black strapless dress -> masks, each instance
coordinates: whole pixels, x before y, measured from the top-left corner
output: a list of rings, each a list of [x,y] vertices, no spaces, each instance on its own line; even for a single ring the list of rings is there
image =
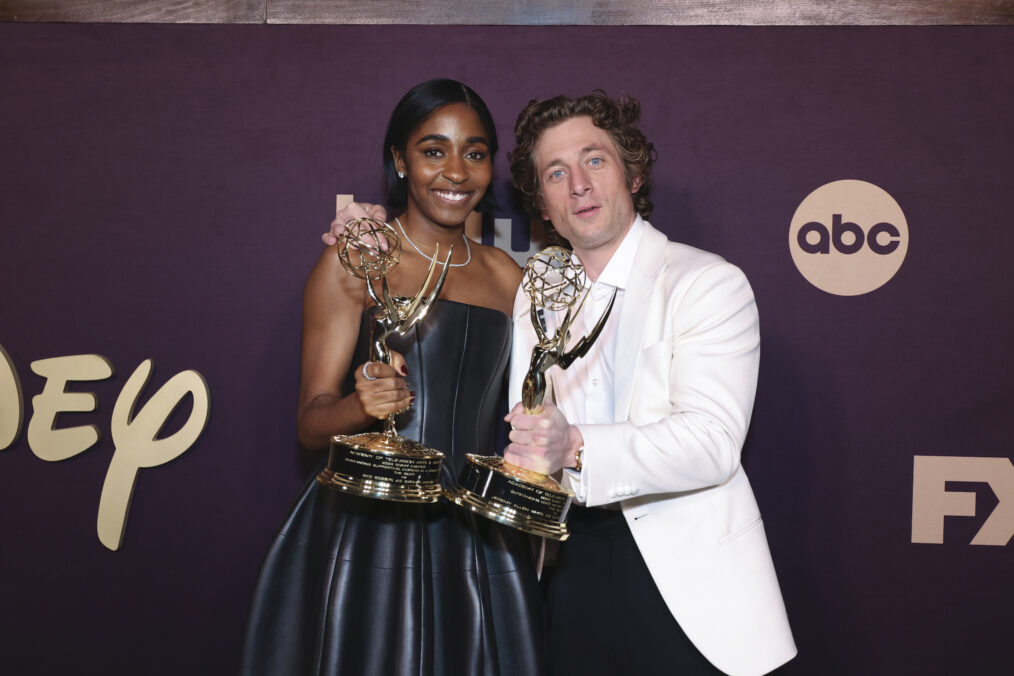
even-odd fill
[[[396,503],[342,494],[317,483],[314,476],[306,484],[267,555],[252,600],[241,670],[242,675],[513,676],[544,674],[543,617],[533,558],[527,537],[444,501],[429,505]],[[398,432],[446,454],[443,473],[445,487],[454,481],[467,453],[493,454],[511,333],[511,319],[497,310],[439,300],[426,319],[403,339],[393,335],[387,344],[404,355],[416,399],[411,409],[397,419]],[[354,365],[367,360],[370,316],[364,316]]]

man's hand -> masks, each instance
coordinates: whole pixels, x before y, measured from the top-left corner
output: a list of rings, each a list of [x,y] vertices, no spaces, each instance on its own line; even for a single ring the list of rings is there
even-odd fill
[[[553,474],[563,467],[576,467],[576,452],[583,444],[583,438],[580,431],[576,426],[569,424],[562,412],[552,402],[546,402],[540,415],[525,414],[522,404],[518,403],[505,419],[512,427],[509,437],[511,442],[505,450],[504,457],[506,461],[543,474]]]
[[[337,213],[335,219],[331,222],[329,231],[322,235],[322,242],[328,246],[333,246],[349,221],[361,218],[368,217],[386,223],[386,211],[383,206],[373,204],[352,202]]]

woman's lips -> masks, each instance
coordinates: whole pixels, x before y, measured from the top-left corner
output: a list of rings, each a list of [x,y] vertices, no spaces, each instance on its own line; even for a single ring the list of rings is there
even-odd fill
[[[471,191],[452,191],[436,189],[432,191],[441,199],[456,204],[466,201],[471,194]]]

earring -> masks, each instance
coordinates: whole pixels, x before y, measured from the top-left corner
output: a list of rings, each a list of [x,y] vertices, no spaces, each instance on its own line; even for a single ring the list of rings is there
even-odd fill
[[[401,171],[399,171],[398,170],[397,175],[399,179],[404,179],[406,175],[405,172]]]

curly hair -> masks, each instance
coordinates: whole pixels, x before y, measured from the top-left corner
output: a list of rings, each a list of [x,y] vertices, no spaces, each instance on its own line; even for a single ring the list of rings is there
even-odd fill
[[[647,220],[654,209],[649,197],[652,184],[651,172],[658,153],[638,127],[641,107],[637,99],[626,97],[616,100],[610,98],[600,89],[588,94],[576,99],[563,96],[542,100],[532,100],[519,115],[515,125],[516,147],[508,156],[514,185],[521,194],[525,208],[533,217],[540,217],[543,211],[542,193],[534,161],[535,148],[542,134],[548,129],[569,119],[580,116],[589,116],[594,124],[609,134],[623,163],[628,187],[633,187],[635,179],[641,180],[638,189],[633,195],[634,210]]]

